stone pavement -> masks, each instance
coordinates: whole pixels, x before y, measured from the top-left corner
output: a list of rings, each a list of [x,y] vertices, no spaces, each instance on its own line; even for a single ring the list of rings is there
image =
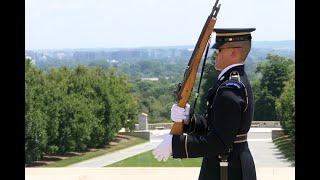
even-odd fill
[[[194,180],[198,179],[200,168],[190,168],[186,167],[182,168],[161,168],[163,167],[155,168],[135,168],[131,167],[125,168],[107,167],[109,168],[25,168],[26,175],[25,176],[25,180],[91,180],[99,180],[103,179],[114,180],[151,180],[175,180],[179,179],[188,180]],[[281,167],[273,168],[257,167],[257,180],[294,180],[295,178],[294,174],[295,168]]]
[[[248,141],[249,147],[253,157],[255,164],[256,167],[291,167],[291,165],[284,157],[276,147],[272,141],[271,130],[277,130],[280,128],[251,128],[248,134]]]

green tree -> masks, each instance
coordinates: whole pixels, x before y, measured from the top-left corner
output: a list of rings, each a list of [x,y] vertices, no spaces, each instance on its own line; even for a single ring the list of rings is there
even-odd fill
[[[284,82],[288,80],[289,75],[292,71],[292,67],[294,62],[290,59],[276,55],[271,55],[269,54],[266,59],[266,61],[258,64],[255,73],[262,78],[253,81],[253,89],[255,102],[255,106],[254,119],[257,120],[274,120],[278,119],[276,113],[275,106],[275,102],[277,98],[279,98],[284,87]]]
[[[43,85],[46,90],[44,91],[46,92],[45,97],[42,103],[43,110],[42,111],[47,114],[50,120],[47,121],[46,132],[47,130],[48,138],[47,148],[46,153],[55,153],[60,152],[61,148],[59,144],[59,140],[60,136],[59,132],[60,116],[60,109],[62,108],[61,103],[67,95],[67,89],[68,79],[70,75],[70,70],[66,67],[62,67],[58,69],[54,68],[48,69],[46,74],[47,80],[45,84]]]
[[[163,79],[159,79],[159,81],[147,81],[137,80],[133,85],[132,92],[136,97],[139,103],[138,110],[139,112],[143,112],[148,114],[149,120],[150,123],[161,122],[171,122],[170,117],[170,111],[171,107],[174,102],[173,92],[176,86],[176,82],[169,82],[172,80]]]
[[[131,92],[132,86],[125,75],[116,71],[115,69],[89,68],[86,66],[77,66],[73,68],[69,68],[65,66],[58,68],[51,68],[44,71],[38,69],[31,64],[31,61],[26,59],[25,66],[26,73],[25,106],[25,135],[26,163],[41,159],[45,153],[63,153],[69,151],[82,151],[88,148],[95,147],[100,147],[111,141],[122,127],[133,129],[138,116],[137,103]]]
[[[288,59],[288,58],[277,55],[271,55],[269,54],[266,59],[266,63],[261,63],[257,66],[256,73],[261,73],[262,77],[260,82],[262,87],[266,87],[268,91],[273,96],[277,98],[279,97],[281,93],[284,86],[284,82],[288,80],[289,75],[290,71],[290,66],[294,65],[292,59]]]
[[[279,99],[276,100],[276,111],[279,118],[282,126],[286,133],[292,137],[293,142],[295,142],[295,73],[294,71],[290,74],[290,78],[289,80],[285,82],[285,85],[282,94],[281,94]]]
[[[46,79],[43,73],[31,64],[31,59],[25,59],[25,160],[27,164],[33,161],[38,160],[43,157],[48,139],[46,129],[46,124],[48,120],[48,116],[42,111],[42,102],[44,98],[43,90],[44,91],[43,86],[46,80]]]

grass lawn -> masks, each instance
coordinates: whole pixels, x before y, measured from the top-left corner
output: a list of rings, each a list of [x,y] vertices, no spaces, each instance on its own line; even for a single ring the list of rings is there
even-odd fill
[[[293,166],[295,166],[295,146],[292,142],[292,141],[289,136],[285,135],[277,138],[273,140],[274,143],[277,147],[284,155]]]
[[[104,167],[200,167],[202,162],[202,158],[193,158],[178,160],[171,158],[164,162],[163,161],[159,162],[159,161],[155,159],[152,153],[152,150],[146,152],[123,160],[109,165]]]
[[[139,144],[146,142],[147,142],[147,140],[135,137],[131,137],[130,140],[126,141],[120,141],[118,144],[110,146],[109,144],[107,147],[106,147],[93,152],[88,152],[82,155],[77,156],[73,156],[69,158],[57,161],[57,162],[52,163],[45,166],[43,167],[62,167],[70,165],[76,163],[93,158],[99,156],[122,149]]]

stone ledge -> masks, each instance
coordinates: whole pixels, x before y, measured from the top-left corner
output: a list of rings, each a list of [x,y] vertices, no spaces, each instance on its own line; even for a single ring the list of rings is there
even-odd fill
[[[136,131],[132,132],[119,132],[120,135],[127,135],[137,137],[139,137],[147,140],[150,141],[150,132],[148,131]]]
[[[268,128],[281,128],[281,126],[280,121],[252,121],[251,126],[252,127]]]
[[[160,167],[155,168],[151,167],[139,167],[135,168],[133,167],[123,168],[112,167],[108,168],[25,168],[25,174],[26,180],[57,180],[55,179],[64,180],[99,180],[103,179],[132,180],[174,180],[180,179],[187,180],[193,180],[197,179],[200,171],[200,167],[190,167],[182,168],[168,167],[164,168]],[[278,167],[256,167],[257,177],[258,180],[295,180],[295,167],[288,167],[284,168]]]
[[[284,135],[284,130],[282,129],[280,130],[272,130],[272,140],[273,140]]]
[[[280,121],[252,121],[251,126],[253,128],[281,128]],[[148,124],[148,128],[149,130],[162,129],[171,129],[173,123],[150,123]],[[138,129],[138,124],[135,126],[137,126],[136,129]]]

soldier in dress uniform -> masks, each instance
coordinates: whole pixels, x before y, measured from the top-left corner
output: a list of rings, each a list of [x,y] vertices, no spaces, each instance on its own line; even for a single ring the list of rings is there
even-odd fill
[[[254,161],[248,146],[247,139],[247,135],[253,119],[254,103],[252,90],[246,73],[244,70],[244,62],[251,48],[251,34],[256,28],[237,28],[217,29],[213,30],[216,32],[216,41],[212,48],[214,48],[215,69],[220,71],[217,83],[207,91],[207,107],[206,112],[202,115],[189,117],[190,106],[188,103],[185,108],[181,108],[175,104],[171,107],[171,119],[175,122],[184,122],[184,135],[175,135],[167,134],[164,139],[153,151],[154,157],[160,161],[166,161],[171,155],[175,158],[179,159],[184,158],[192,158],[203,157],[201,169],[199,176],[199,180],[256,180],[256,174]]]

